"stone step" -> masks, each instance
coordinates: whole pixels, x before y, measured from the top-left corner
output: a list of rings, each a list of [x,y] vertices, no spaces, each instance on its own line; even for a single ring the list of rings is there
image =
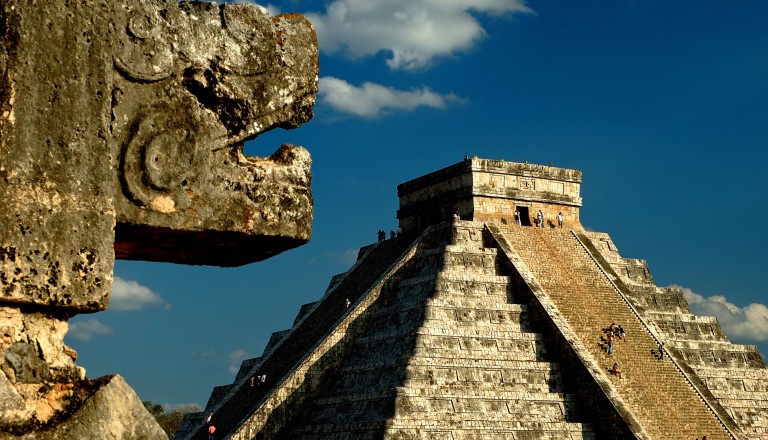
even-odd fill
[[[500,278],[495,280],[481,279],[474,279],[456,280],[445,277],[440,274],[436,279],[434,284],[435,288],[434,297],[446,295],[476,297],[482,297],[487,296],[496,301],[501,302],[506,302],[510,288],[510,283],[507,277]]]
[[[438,274],[437,278],[438,284],[442,281],[449,282],[463,282],[474,283],[497,284],[508,285],[513,279],[509,276],[490,274],[479,275],[460,270],[457,271],[443,271]]]
[[[741,379],[737,377],[729,381],[724,379],[722,380],[704,379],[707,387],[713,394],[719,398],[733,397],[737,396],[740,398],[751,399],[755,396],[762,396],[757,398],[761,400],[768,400],[764,397],[768,394],[768,382],[760,382],[755,380]]]
[[[547,359],[547,351],[542,347],[534,347],[533,344],[527,344],[514,347],[510,346],[504,346],[500,348],[498,345],[487,347],[477,346],[475,350],[469,347],[458,349],[455,344],[442,341],[430,341],[436,343],[436,345],[428,346],[419,346],[414,349],[413,354],[417,356],[448,357],[454,356],[458,359],[473,361],[478,355],[488,359],[497,359],[501,362],[508,361],[527,361],[534,362]]]
[[[251,387],[237,383],[227,397],[210,410],[217,415],[217,427],[223,432],[233,432],[243,426],[244,417],[252,420],[261,416],[256,405],[260,400],[292,392],[292,388],[302,385],[300,380],[288,380],[275,387],[279,379],[294,373],[299,362],[312,354],[327,335],[335,331],[337,322],[347,313],[344,307],[345,300],[349,299],[354,303],[385,273],[414,242],[416,237],[407,235],[377,243],[343,276],[337,279],[335,284],[325,295],[319,304],[310,311],[260,362],[259,371],[267,375],[267,384],[262,387]],[[412,272],[421,268],[409,266],[410,261],[400,268],[404,271]],[[204,438],[205,433],[200,431],[187,438]],[[434,228],[433,233],[439,236],[440,231]],[[430,239],[425,233],[423,240]]]
[[[728,394],[724,397],[719,396],[721,403],[732,409],[751,410],[761,415],[764,423],[768,426],[768,420],[765,420],[765,411],[768,410],[768,393],[763,392],[761,393],[750,393],[749,397],[744,396],[734,397],[728,397]]]
[[[436,307],[429,305],[425,311],[425,317],[428,322],[427,325],[432,326],[431,322],[439,321],[448,325],[463,327],[471,326],[479,329],[494,330],[501,330],[519,332],[530,332],[526,321],[522,312],[518,310],[500,310],[478,309],[451,307]]]
[[[353,392],[357,394],[363,391],[381,390],[396,386],[405,386],[417,389],[424,389],[431,386],[438,386],[458,392],[462,391],[481,392],[492,394],[497,392],[538,393],[555,393],[562,392],[563,386],[560,376],[547,371],[505,369],[500,365],[493,368],[478,368],[470,366],[458,367],[400,366],[391,366],[367,369],[356,368],[351,370],[341,368],[339,372],[345,379],[340,381],[341,385],[335,388],[334,395]]]
[[[451,295],[444,295],[427,298],[426,307],[449,309],[486,310],[490,312],[501,311],[499,312],[516,313],[523,315],[527,312],[527,306],[522,304],[494,301],[490,298],[486,301],[482,298],[466,298],[461,295],[449,296]]]
[[[460,394],[452,394],[434,389],[415,390],[407,395],[399,392],[396,396],[357,393],[351,396],[331,396],[314,399],[312,413],[324,418],[333,418],[342,407],[345,420],[356,422],[378,420],[385,416],[393,404],[395,411],[393,418],[400,423],[407,421],[423,421],[438,417],[446,426],[453,426],[454,422],[471,420],[477,422],[504,422],[514,419],[516,423],[525,422],[564,422],[571,396],[560,396],[549,393],[501,393],[486,397],[468,397],[463,389]],[[421,391],[422,395],[414,392]]]
[[[544,290],[548,300],[555,305],[571,329],[575,331],[589,355],[605,372],[616,358],[621,360],[625,380],[611,379],[611,387],[626,403],[652,438],[668,438],[698,435],[703,428],[713,436],[725,435],[724,429],[691,386],[669,360],[657,361],[649,352],[656,347],[656,342],[574,236],[556,231],[536,231],[523,228],[500,228],[505,239],[526,265],[518,270],[529,270]],[[621,324],[627,332],[627,341],[617,341],[614,356],[607,356],[599,340],[602,328],[607,327],[611,321]],[[670,432],[666,426],[675,426],[676,431]],[[666,424],[659,424],[658,420],[667,420]],[[647,402],[657,402],[653,406]],[[666,397],[659,401],[658,396]]]
[[[385,356],[366,356],[362,355],[352,363],[346,363],[338,370],[344,374],[358,371],[379,370],[387,370],[395,368],[432,368],[455,369],[475,369],[479,371],[502,371],[502,378],[520,374],[529,374],[536,377],[560,376],[558,364],[533,359],[512,359],[508,353],[498,354],[487,354],[476,356],[427,356],[405,352],[400,354]]]
[[[503,421],[512,418],[519,422],[564,422],[567,410],[564,402],[551,400],[547,398],[540,400],[533,400],[533,396],[526,399],[516,399],[512,396],[508,399],[488,398],[469,398],[462,396],[427,397],[417,396],[397,396],[395,403],[395,418],[399,420],[420,420],[439,416],[445,422],[445,426],[451,426],[454,421],[471,419],[477,421]]]
[[[508,332],[495,336],[484,336],[479,332],[473,334],[474,330],[470,328],[466,330],[466,334],[462,334],[454,329],[431,329],[427,327],[422,327],[417,335],[416,342],[416,347],[425,349],[434,348],[453,348],[459,354],[463,351],[488,350],[492,347],[499,351],[518,351],[532,348],[543,344],[543,338],[541,334],[522,332]],[[363,344],[374,343],[414,335],[410,333],[392,334],[383,335],[379,334],[367,336],[359,342]]]
[[[453,230],[450,243],[453,245],[463,245],[470,246],[474,245],[482,247],[483,239],[483,233],[484,227],[483,223],[477,222],[472,222],[458,221],[453,224]]]
[[[461,245],[453,244],[449,244],[444,247],[445,253],[456,253],[475,254],[494,257],[494,258],[499,255],[499,251],[497,248],[493,248],[470,246]]]
[[[450,425],[440,420],[413,421],[409,420],[395,420],[386,422],[386,428],[378,422],[335,423],[318,424],[289,431],[294,436],[284,438],[300,438],[304,440],[369,440],[385,438],[390,439],[434,440],[468,440],[472,439],[493,440],[532,439],[563,440],[593,440],[598,437],[592,425],[588,424],[563,422],[493,421],[452,420]]]
[[[457,392],[464,391],[465,388],[480,392],[501,393],[505,392],[528,393],[548,393],[553,392],[549,384],[545,383],[513,382],[470,382],[464,383],[463,389],[460,382],[454,382],[435,380],[406,380],[403,385],[416,388],[424,388],[432,385],[436,385],[453,389]]]
[[[722,368],[708,366],[697,369],[697,373],[699,376],[708,380],[722,378],[744,380],[761,384],[760,390],[768,391],[768,369],[764,368]]]

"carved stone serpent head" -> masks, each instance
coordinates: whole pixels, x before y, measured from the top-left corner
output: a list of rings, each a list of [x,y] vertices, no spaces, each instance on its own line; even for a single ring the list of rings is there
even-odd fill
[[[295,128],[311,118],[317,87],[318,64],[316,39],[311,25],[299,14],[272,16],[262,7],[222,4],[160,2],[145,2],[120,8],[114,62],[117,73],[112,100],[112,142],[119,155],[119,193],[117,199],[116,258],[230,266],[259,260],[306,242],[310,236],[312,213],[310,156],[303,148],[285,145],[269,158],[245,157],[242,152],[243,142],[273,128]]]

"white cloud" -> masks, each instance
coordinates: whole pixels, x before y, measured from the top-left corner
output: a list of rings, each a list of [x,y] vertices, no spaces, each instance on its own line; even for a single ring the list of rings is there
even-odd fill
[[[132,280],[125,280],[119,277],[115,277],[114,279],[110,302],[108,309],[114,311],[139,311],[150,306],[163,306],[170,309],[170,305],[164,299],[150,289]]]
[[[269,15],[275,16],[281,14],[281,11],[279,7],[270,3],[262,6],[271,14]]]
[[[419,107],[444,108],[449,104],[460,103],[464,100],[452,94],[442,94],[436,93],[425,87],[408,91],[403,91],[373,83],[367,82],[359,88],[341,79],[330,77],[324,77],[319,79],[319,94],[323,102],[329,105],[338,112],[366,118],[376,118],[395,110],[412,110]]]
[[[238,349],[233,351],[228,354],[228,366],[229,370],[232,374],[236,374],[239,370],[240,367],[243,360],[250,358],[250,356],[246,350],[242,349]]]
[[[331,53],[340,52],[354,58],[369,56],[383,51],[389,54],[387,63],[390,68],[409,70],[423,68],[433,63],[435,59],[471,49],[486,35],[475,14],[501,15],[532,13],[523,0],[336,0],[327,5],[325,13],[306,13],[305,16],[315,25],[321,50]]]
[[[760,303],[752,303],[742,308],[728,301],[725,296],[719,295],[704,297],[688,288],[677,285],[672,285],[668,287],[681,289],[693,312],[700,315],[714,316],[730,338],[754,341],[768,341],[768,307]]]
[[[111,328],[103,324],[97,319],[89,319],[70,324],[67,336],[76,339],[85,341],[90,340],[97,335],[107,335],[112,333]]]

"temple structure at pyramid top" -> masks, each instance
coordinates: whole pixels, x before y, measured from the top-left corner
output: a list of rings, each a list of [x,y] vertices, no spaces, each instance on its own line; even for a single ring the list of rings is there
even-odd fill
[[[523,226],[537,225],[538,220],[536,215],[539,209],[544,217],[545,226],[556,227],[558,215],[562,215],[565,227],[582,230],[579,220],[579,210],[582,205],[580,190],[582,179],[582,171],[551,166],[467,157],[463,161],[404,183],[397,186],[400,208],[397,215],[402,230],[417,229],[451,219],[456,212],[462,220],[497,222],[504,224],[514,222],[516,211]]]
[[[681,289],[656,286],[645,260],[622,257],[608,233],[586,231],[579,222],[581,171],[472,157],[398,186],[400,235],[361,247],[356,263],[346,272],[333,277],[319,300],[301,307],[291,328],[274,332],[261,357],[244,361],[232,384],[215,387],[204,411],[187,416],[175,439],[207,440],[207,428],[215,426],[217,439],[242,440],[467,440],[600,439],[685,440],[768,440],[768,367],[755,346],[731,343],[714,317],[693,315]]]

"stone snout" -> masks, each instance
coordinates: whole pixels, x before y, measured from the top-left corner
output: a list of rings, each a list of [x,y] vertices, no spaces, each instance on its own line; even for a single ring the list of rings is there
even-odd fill
[[[243,142],[275,128],[296,128],[311,118],[317,90],[318,61],[316,36],[310,23],[297,13],[270,17],[266,10],[255,5],[180,4],[180,8],[166,7],[162,14],[141,2],[124,11],[125,33],[119,35],[115,64],[117,68],[112,104],[112,147],[117,156],[115,258],[226,266],[236,266],[264,259],[307,242],[311,234],[312,210],[310,156],[302,147],[284,145],[270,157],[248,157],[243,154]]]
[[[236,266],[264,259],[290,248],[306,243],[310,239],[313,208],[311,189],[311,157],[305,148],[285,144],[269,157],[252,157],[244,155],[241,148],[227,149],[211,152],[206,167],[199,169],[195,179],[189,179],[180,196],[169,193],[154,195],[155,199],[174,196],[181,199],[180,204],[173,200],[168,205],[173,209],[159,210],[152,206],[138,206],[127,203],[121,203],[117,216],[115,251],[115,258],[224,266]]]
[[[258,261],[308,242],[311,232],[312,210],[310,156],[304,148],[285,145],[266,158],[243,156],[243,144],[269,129],[295,128],[311,119],[318,81],[318,46],[313,28],[303,17],[290,14],[273,17],[261,6],[166,0],[39,2],[5,0],[0,3],[0,435],[50,427],[65,416],[96,429],[109,424],[105,418],[134,414],[123,399],[111,414],[77,418],[88,402],[78,407],[94,389],[75,362],[76,353],[62,344],[71,315],[102,311],[108,306],[115,258],[226,266],[234,266]],[[61,436],[54,428],[39,438],[107,438],[96,434]],[[138,413],[147,412],[136,398]],[[121,425],[135,430],[136,422]],[[159,438],[141,434],[130,438]]]

